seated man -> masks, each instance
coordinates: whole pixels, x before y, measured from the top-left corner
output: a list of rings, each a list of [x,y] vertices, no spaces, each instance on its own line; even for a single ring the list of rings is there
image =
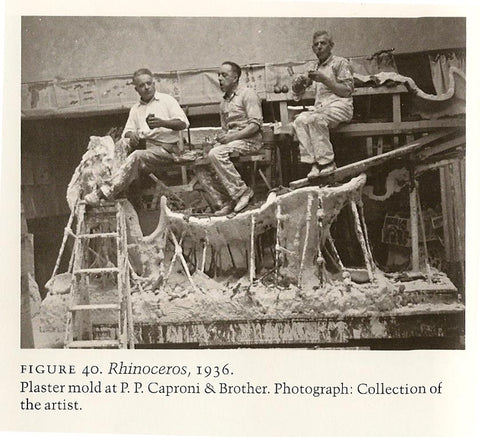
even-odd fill
[[[110,180],[105,182],[98,190],[87,195],[84,200],[89,204],[94,205],[99,203],[101,199],[111,200],[128,187],[134,180],[138,178],[141,171],[150,172],[156,169],[159,165],[174,161],[176,156],[179,152],[178,147],[178,131],[184,130],[189,124],[187,117],[176,100],[169,95],[156,92],[154,79],[150,69],[138,69],[133,76],[133,83],[141,100],[131,108],[122,136],[128,140],[130,150],[137,149],[140,143],[144,143],[145,150],[136,150],[132,152],[118,170],[112,176]]]
[[[304,93],[306,88],[314,82],[316,95],[314,111],[304,112],[298,115],[293,124],[299,142],[301,162],[312,164],[312,168],[307,177],[314,177],[330,173],[336,168],[334,161],[334,152],[329,136],[329,130],[342,122],[349,122],[353,115],[353,100],[352,95],[354,88],[353,72],[348,60],[331,54],[334,43],[327,31],[318,31],[314,33],[312,49],[318,59],[312,70],[308,72],[308,76],[300,76],[295,79],[292,85],[292,90],[299,99]]]
[[[220,115],[222,131],[216,138],[216,143],[208,154],[208,159],[225,189],[229,198],[226,204],[217,211],[215,215],[224,215],[233,211],[239,212],[245,208],[253,196],[253,191],[247,186],[230,160],[230,153],[235,152],[245,155],[258,151],[262,145],[261,127],[263,122],[260,102],[255,92],[249,88],[239,86],[239,80],[241,73],[241,68],[234,62],[224,62],[218,73],[218,77],[220,88],[224,93],[223,100],[220,105]]]

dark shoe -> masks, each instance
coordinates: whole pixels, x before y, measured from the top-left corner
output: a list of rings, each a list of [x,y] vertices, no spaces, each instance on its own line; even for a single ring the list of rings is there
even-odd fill
[[[321,166],[317,164],[313,164],[311,171],[308,173],[307,178],[310,179],[310,178],[323,177],[328,175],[334,172],[337,168],[335,163],[331,161],[331,163]]]
[[[234,212],[238,213],[239,212],[243,210],[248,204],[253,197],[254,193],[253,192],[250,188],[247,188],[247,189],[238,200],[236,206],[235,204]]]
[[[319,176],[326,176],[334,172],[337,168],[335,163],[333,162],[331,162],[331,163],[321,167],[320,174]]]
[[[216,211],[215,210],[214,216],[222,216],[230,214],[232,211],[233,213],[233,206],[231,202],[225,204],[222,208]]]

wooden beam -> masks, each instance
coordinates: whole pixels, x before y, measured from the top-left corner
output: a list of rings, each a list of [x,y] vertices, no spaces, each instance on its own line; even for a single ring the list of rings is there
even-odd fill
[[[424,132],[441,128],[458,127],[465,127],[465,119],[452,118],[451,119],[427,120],[396,122],[361,123],[346,124],[332,131],[332,133],[338,133],[345,134],[349,136],[389,135],[395,135],[419,132]]]
[[[411,134],[421,132],[427,132],[444,128],[465,128],[465,120],[461,118],[450,118],[452,119],[428,120],[393,122],[357,123],[346,124],[331,130],[331,134],[341,134],[350,137],[363,137],[383,135],[392,135]],[[291,125],[278,125],[274,126],[274,134],[282,134],[293,135],[293,129]]]
[[[450,129],[446,129],[439,132],[433,133],[398,148],[384,154],[365,159],[339,168],[329,176],[312,178],[310,179],[306,178],[291,182],[289,186],[294,189],[310,185],[315,185],[321,182],[324,183],[329,183],[342,180],[350,176],[359,174],[371,168],[382,164],[393,159],[404,157],[433,142],[450,134],[453,131]]]
[[[436,154],[441,153],[450,149],[458,147],[461,145],[466,143],[466,138],[464,134],[460,136],[452,139],[419,152],[418,159],[422,160]]]

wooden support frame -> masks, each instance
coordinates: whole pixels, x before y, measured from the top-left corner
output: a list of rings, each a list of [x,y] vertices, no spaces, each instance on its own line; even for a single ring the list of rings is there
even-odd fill
[[[433,133],[386,153],[353,163],[339,168],[330,175],[323,178],[319,177],[309,179],[305,178],[290,183],[290,188],[297,188],[317,184],[321,182],[327,183],[344,180],[344,179],[361,173],[369,169],[382,164],[393,159],[405,157],[419,150],[419,149],[452,133],[453,129],[445,129],[440,131]]]

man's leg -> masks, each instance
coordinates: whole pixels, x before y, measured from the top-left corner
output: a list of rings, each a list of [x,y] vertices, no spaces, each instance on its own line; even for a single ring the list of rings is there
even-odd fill
[[[161,149],[153,151],[151,150],[137,150],[131,153],[127,158],[125,162],[112,177],[106,185],[106,188],[101,188],[107,198],[115,198],[118,194],[126,189],[134,180],[138,179],[141,173],[151,172],[166,162],[172,162],[172,158],[169,153]]]
[[[313,152],[314,160],[318,165],[323,166],[330,164],[334,161],[334,153],[332,144],[330,141],[330,129],[335,128],[340,122],[347,122],[351,120],[353,113],[353,109],[352,105],[341,102],[336,102],[328,106],[324,107],[318,112],[316,111],[311,114],[310,132],[311,147]]]
[[[221,182],[225,188],[232,201],[236,202],[235,210],[238,212],[240,210],[239,206],[246,206],[253,193],[247,186],[230,159],[230,154],[234,152],[244,155],[254,152],[257,148],[256,145],[243,140],[237,140],[229,143],[217,145],[211,149],[208,155],[209,161],[216,172]],[[246,204],[244,204],[246,199]]]
[[[312,164],[315,163],[314,152],[311,141],[310,126],[316,120],[312,116],[313,113],[309,111],[310,112],[304,112],[299,114],[293,122],[293,126],[299,143],[300,161],[304,163]]]
[[[126,189],[133,181],[139,177],[141,172],[145,172],[152,171],[162,164],[173,161],[171,155],[163,149],[159,148],[154,151],[150,150],[136,150],[129,155],[124,162],[113,175],[111,179],[103,184],[97,192],[93,192],[85,196],[85,201],[91,204],[95,204],[99,202],[100,198],[104,198],[110,200],[115,198],[118,194]]]

